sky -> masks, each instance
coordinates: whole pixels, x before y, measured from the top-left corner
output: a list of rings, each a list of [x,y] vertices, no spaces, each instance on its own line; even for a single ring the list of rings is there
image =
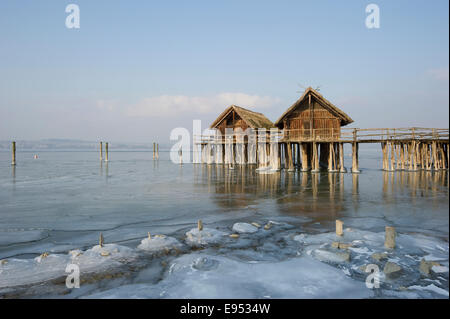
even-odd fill
[[[0,4],[0,140],[30,140],[57,138],[127,142],[168,142],[172,128],[184,127],[192,131],[192,120],[202,119],[202,128],[207,128],[226,107],[233,104],[261,112],[274,121],[299,98],[305,87],[319,87],[322,95],[354,119],[350,127],[371,128],[404,127],[449,127],[449,6],[448,0],[422,1],[337,1],[333,0],[303,1],[233,1],[160,1],[44,0],[40,1],[2,0]],[[77,4],[80,10],[80,29],[66,28],[66,5]],[[371,3],[378,5],[380,12],[380,28],[366,28],[366,6]]]

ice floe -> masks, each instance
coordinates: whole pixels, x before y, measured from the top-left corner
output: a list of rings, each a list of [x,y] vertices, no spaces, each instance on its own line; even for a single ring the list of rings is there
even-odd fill
[[[141,250],[149,251],[151,252],[155,252],[180,248],[183,245],[175,238],[163,235],[155,235],[155,236],[148,238],[143,239],[137,248]]]
[[[254,233],[258,231],[258,228],[255,226],[251,224],[239,222],[240,223],[235,223],[232,228],[232,230],[238,233]]]
[[[367,288],[363,282],[353,280],[341,271],[335,268],[308,257],[296,258],[276,263],[244,263],[221,256],[203,255],[195,253],[179,257],[173,261],[170,271],[159,283],[150,287],[142,284],[124,286],[93,294],[87,297],[96,298],[244,298],[263,298],[267,296],[274,298],[367,298],[373,296],[373,291]],[[207,266],[198,268],[199,264]]]
[[[224,242],[224,236],[228,235],[227,233],[214,229],[208,228],[204,228],[200,231],[198,228],[194,228],[186,233],[186,243],[192,246],[202,246],[212,244],[218,244]]]

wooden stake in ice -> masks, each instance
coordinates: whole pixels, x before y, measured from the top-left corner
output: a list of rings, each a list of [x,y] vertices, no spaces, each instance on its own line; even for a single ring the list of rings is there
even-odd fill
[[[106,152],[105,162],[108,162],[108,142],[106,142],[105,145],[105,154]]]
[[[99,240],[99,246],[102,247],[104,246],[104,240],[103,235],[104,234],[100,233]]]
[[[151,240],[151,235],[149,231],[148,234],[148,239]]]
[[[390,226],[386,226],[385,229],[385,244],[384,244],[386,248],[391,249],[395,248],[395,239],[396,235],[395,228]]]
[[[12,143],[12,163],[11,163],[12,165],[16,165],[16,143],[14,140]]]
[[[343,222],[340,220],[336,220],[336,235],[341,236],[343,236]]]
[[[104,160],[103,159],[103,144],[100,140],[100,161]]]
[[[202,220],[198,220],[198,230],[201,231],[203,230],[203,225]]]

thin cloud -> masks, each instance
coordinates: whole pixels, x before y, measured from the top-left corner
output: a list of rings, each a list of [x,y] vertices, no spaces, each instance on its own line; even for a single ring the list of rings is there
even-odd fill
[[[448,67],[444,68],[446,67],[442,68],[430,69],[427,71],[428,75],[429,75],[436,80],[443,81],[449,81],[449,69]]]
[[[134,105],[131,106],[126,109],[126,114],[131,117],[172,117],[190,113],[203,114],[222,112],[228,106],[233,104],[254,110],[270,108],[280,102],[280,99],[268,96],[251,95],[243,93],[231,93],[227,92],[211,96],[195,96],[173,95],[166,95],[144,98]]]

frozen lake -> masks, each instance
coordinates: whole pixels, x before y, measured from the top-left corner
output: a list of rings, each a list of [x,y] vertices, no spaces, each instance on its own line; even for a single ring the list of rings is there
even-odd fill
[[[0,261],[0,297],[49,297],[64,298],[79,297],[206,298],[210,297],[279,298],[392,298],[448,298],[449,185],[447,171],[431,172],[381,172],[381,149],[362,146],[360,153],[360,174],[317,174],[283,171],[272,174],[259,174],[253,166],[237,166],[232,171],[221,165],[191,164],[178,165],[170,162],[168,152],[161,152],[159,161],[153,161],[151,152],[110,151],[110,163],[99,161],[97,152],[55,152],[49,151],[17,152],[17,167],[10,166],[10,152],[0,152]],[[400,265],[403,271],[394,278],[383,278],[380,289],[371,290],[365,287],[365,274],[359,269],[366,264],[375,262],[382,270],[387,261]],[[80,260],[81,288],[70,290],[65,287],[65,266],[70,260],[68,252],[78,248],[87,259]],[[342,240],[354,246],[343,251],[350,253],[350,260],[337,261],[322,251],[336,253],[330,245],[337,240],[334,235],[335,219],[344,221],[345,235]],[[196,226],[201,218],[206,231],[222,233],[216,242],[207,242],[199,247],[186,240],[186,233]],[[398,233],[398,247],[382,261],[374,261],[371,254],[384,251],[384,226],[395,226]],[[178,247],[164,247],[166,238],[161,239],[161,250],[136,249],[148,233],[173,237]],[[107,244],[117,244],[118,249],[110,252],[107,258],[93,254],[90,260],[88,250],[97,244],[101,232]],[[241,233],[239,238],[229,237],[236,222],[261,224],[254,233]],[[427,276],[419,272],[421,259],[440,263]],[[50,256],[38,262],[34,258],[45,252]],[[346,167],[351,163],[346,151]],[[40,159],[32,159],[36,152]]]

